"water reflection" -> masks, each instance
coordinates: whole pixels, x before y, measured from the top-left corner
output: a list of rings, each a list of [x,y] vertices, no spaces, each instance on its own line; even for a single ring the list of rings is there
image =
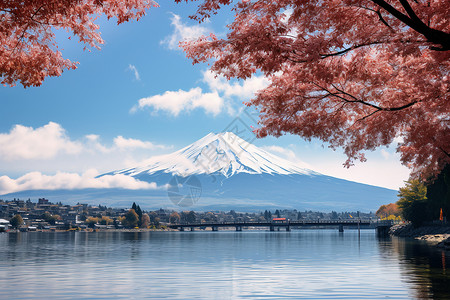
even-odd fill
[[[445,264],[450,259],[444,252],[431,249],[416,241],[407,241],[396,239],[377,239],[373,231],[347,231],[341,234],[334,230],[306,230],[287,232],[162,232],[34,233],[0,234],[0,252],[4,259],[0,260],[0,299],[16,298],[18,290],[22,299],[42,299],[55,298],[62,299],[85,298],[107,299],[114,298],[195,299],[232,299],[249,298],[253,299],[310,298],[378,299],[388,297],[392,299],[419,298],[450,298],[450,283]]]
[[[450,277],[446,270],[446,264],[450,258],[450,254],[447,252],[428,245],[424,242],[411,239],[392,238],[392,240],[380,241],[379,246],[382,254],[384,258],[395,257],[399,265],[402,278],[407,284],[411,285],[414,298],[427,299],[448,299],[450,296]]]

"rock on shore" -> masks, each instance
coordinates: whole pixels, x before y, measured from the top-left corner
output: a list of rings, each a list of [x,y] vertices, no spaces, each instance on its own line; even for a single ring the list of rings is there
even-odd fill
[[[403,237],[409,237],[414,238],[420,240],[424,240],[432,245],[450,250],[450,226],[427,226],[415,227],[411,224],[400,224],[392,226],[389,233],[394,236]]]

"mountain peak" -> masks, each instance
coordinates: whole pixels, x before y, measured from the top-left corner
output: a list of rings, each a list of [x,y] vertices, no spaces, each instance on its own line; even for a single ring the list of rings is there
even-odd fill
[[[192,144],[173,153],[166,155],[154,157],[148,160],[136,167],[113,172],[113,174],[124,174],[134,176],[142,174],[152,174],[159,172],[170,173],[174,175],[185,176],[196,174],[220,174],[229,177],[239,173],[260,174],[281,174],[285,175],[294,174],[304,174],[308,175],[319,174],[311,170],[302,167],[270,153],[247,142],[232,132],[222,132],[217,134],[210,133]]]

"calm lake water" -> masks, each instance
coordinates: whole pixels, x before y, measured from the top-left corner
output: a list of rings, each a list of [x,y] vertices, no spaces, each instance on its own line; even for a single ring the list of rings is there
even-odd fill
[[[450,299],[450,254],[430,247],[418,241],[392,238],[378,239],[373,230],[361,231],[359,238],[356,230],[347,230],[342,234],[335,230],[305,230],[288,232],[249,231],[237,232],[159,232],[127,233],[123,232],[73,233],[0,233],[0,299],[141,299],[145,298],[164,299],[306,299],[330,298],[351,299],[400,299],[423,298]]]

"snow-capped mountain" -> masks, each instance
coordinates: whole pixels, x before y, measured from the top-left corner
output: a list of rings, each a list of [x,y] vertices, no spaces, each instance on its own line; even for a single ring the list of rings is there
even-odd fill
[[[154,182],[160,186],[169,185],[168,197],[174,202],[170,195],[178,194],[178,187],[175,187],[176,191],[171,190],[174,184],[180,187],[191,183],[194,175],[197,183],[193,188],[197,191],[201,189],[201,199],[194,199],[189,196],[186,204],[177,197],[176,202],[177,206],[189,206],[193,209],[204,210],[227,210],[231,209],[254,210],[276,208],[307,209],[327,211],[334,210],[342,211],[347,210],[375,211],[380,205],[396,201],[396,192],[392,190],[349,181],[327,176],[295,164],[270,153],[247,142],[231,132],[215,134],[211,133],[188,146],[168,155],[154,157],[135,167],[111,172],[103,175],[121,174],[131,176],[141,181]],[[155,208],[162,205],[159,201]]]
[[[61,201],[65,203],[84,203],[99,204],[118,207],[130,207],[131,203],[135,202],[145,209],[157,209],[161,208],[199,210],[222,210],[253,211],[284,209],[330,211],[376,211],[381,205],[396,202],[396,191],[341,179],[324,175],[302,167],[270,153],[247,142],[230,132],[215,134],[211,133],[190,145],[171,154],[153,157],[135,167],[110,172],[100,176],[120,174],[130,176],[138,180],[155,184],[159,188],[142,190],[112,189],[56,190],[25,191],[10,194],[6,196],[23,198],[42,197],[48,198],[52,201]]]
[[[170,154],[156,157],[150,159],[136,167],[108,173],[109,174],[123,174],[135,177],[145,174],[150,175],[159,172],[167,173],[184,177],[189,175],[210,174],[220,174],[227,178],[240,173],[255,174],[278,174],[282,175],[297,174],[309,175],[314,174],[320,174],[304,168],[272,154],[247,142],[231,132],[226,132],[217,134],[211,133],[192,144],[182,149]]]

